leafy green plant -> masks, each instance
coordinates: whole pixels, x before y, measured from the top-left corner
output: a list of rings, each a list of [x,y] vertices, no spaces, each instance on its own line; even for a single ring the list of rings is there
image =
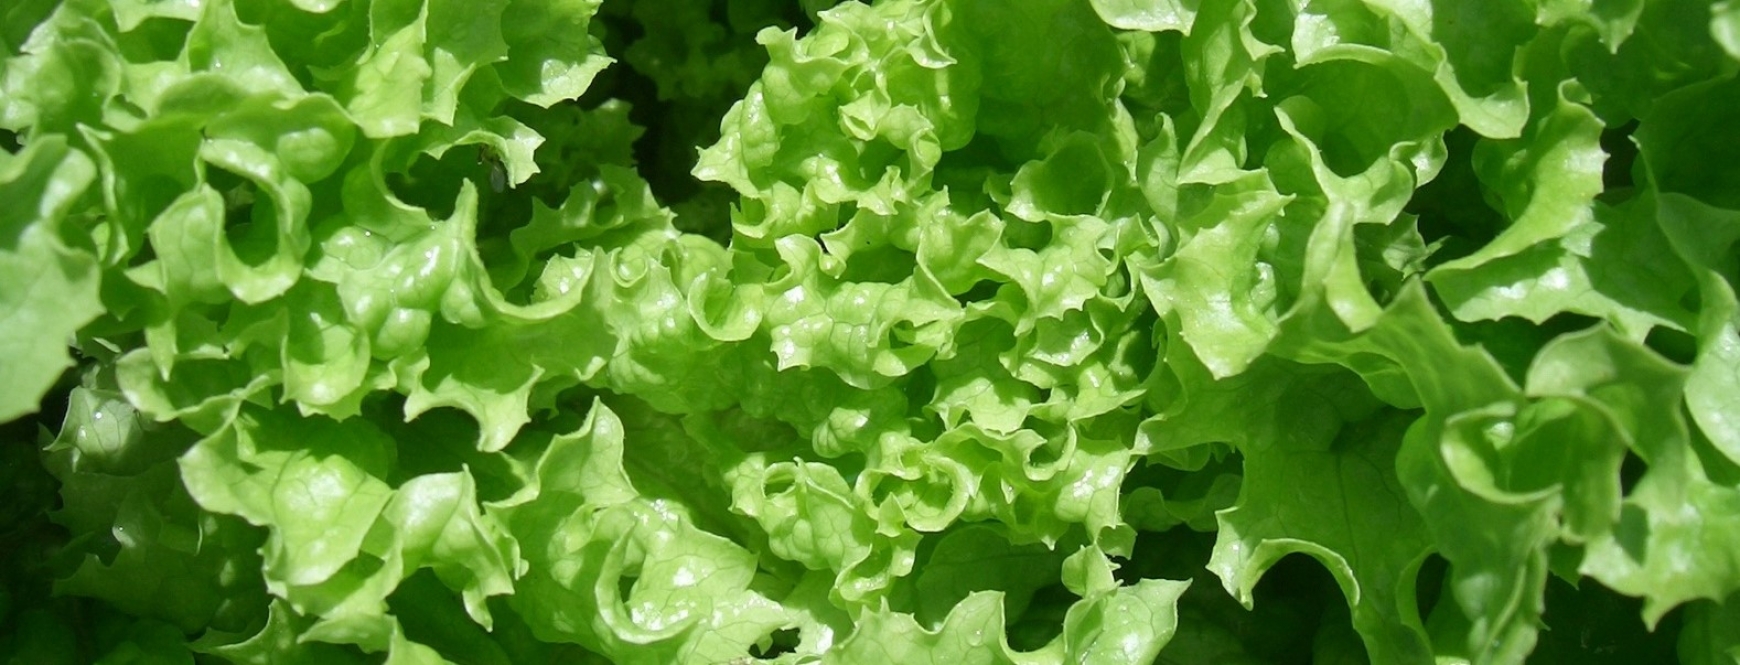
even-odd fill
[[[0,378],[1,654],[23,663],[1116,663],[1735,662],[1740,622],[1725,601],[1740,585],[1740,129],[1740,3],[1669,0],[1390,3],[1373,0],[886,0],[859,2],[548,0],[25,0],[0,9]]]

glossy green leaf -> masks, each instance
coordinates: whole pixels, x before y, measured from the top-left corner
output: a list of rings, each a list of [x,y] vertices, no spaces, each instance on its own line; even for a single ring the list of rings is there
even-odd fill
[[[0,196],[33,204],[9,206],[0,219],[0,306],[0,368],[12,385],[0,400],[0,422],[37,410],[39,400],[72,362],[67,349],[73,333],[103,311],[98,299],[99,279],[95,257],[77,246],[69,246],[66,239],[74,235],[65,218],[76,211],[80,196],[96,175],[91,159],[69,148],[63,139],[35,143],[21,154],[0,156]]]

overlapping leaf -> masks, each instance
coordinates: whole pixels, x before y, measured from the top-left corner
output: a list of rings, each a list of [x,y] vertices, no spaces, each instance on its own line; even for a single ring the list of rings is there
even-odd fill
[[[1197,0],[887,0],[843,3],[364,0],[28,1],[0,10],[0,325],[1,422],[68,406],[35,484],[60,482],[61,510],[19,508],[33,544],[65,528],[64,558],[31,565],[62,577],[49,592],[0,590],[0,653],[31,661],[217,658],[237,662],[1231,662],[1310,652],[1318,662],[1515,662],[1565,653],[1580,629],[1643,659],[1675,639],[1686,662],[1719,662],[1732,651],[1740,466],[1737,144],[1726,110],[1740,105],[1734,2],[1552,0],[1495,8],[1444,2]],[[1567,612],[1556,598],[1615,598],[1642,598],[1634,637],[1611,625],[1633,610]],[[20,419],[0,436],[31,441],[37,423]]]

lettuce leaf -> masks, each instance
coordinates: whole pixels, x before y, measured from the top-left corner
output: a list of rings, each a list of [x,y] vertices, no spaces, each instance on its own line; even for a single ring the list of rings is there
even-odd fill
[[[1740,271],[1740,144],[1726,111],[1740,104],[1740,24],[1734,2],[1545,0],[1501,6],[1327,0],[948,0],[655,2],[632,0],[27,0],[0,11],[0,352],[1,538],[23,545],[0,553],[0,656],[21,662],[1138,663],[1161,662],[1516,663],[1575,654],[1637,662],[1725,662],[1740,636],[1725,604],[1740,588]]]

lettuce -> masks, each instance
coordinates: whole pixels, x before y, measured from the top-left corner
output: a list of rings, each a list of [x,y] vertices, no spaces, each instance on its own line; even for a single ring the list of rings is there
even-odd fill
[[[1740,627],[1725,601],[1740,589],[1740,133],[1740,4],[1691,0],[1510,3],[1217,0],[958,0],[637,2],[626,0],[29,0],[0,9],[0,376],[0,492],[0,651],[10,662],[197,663],[1319,663],[1732,662]]]

